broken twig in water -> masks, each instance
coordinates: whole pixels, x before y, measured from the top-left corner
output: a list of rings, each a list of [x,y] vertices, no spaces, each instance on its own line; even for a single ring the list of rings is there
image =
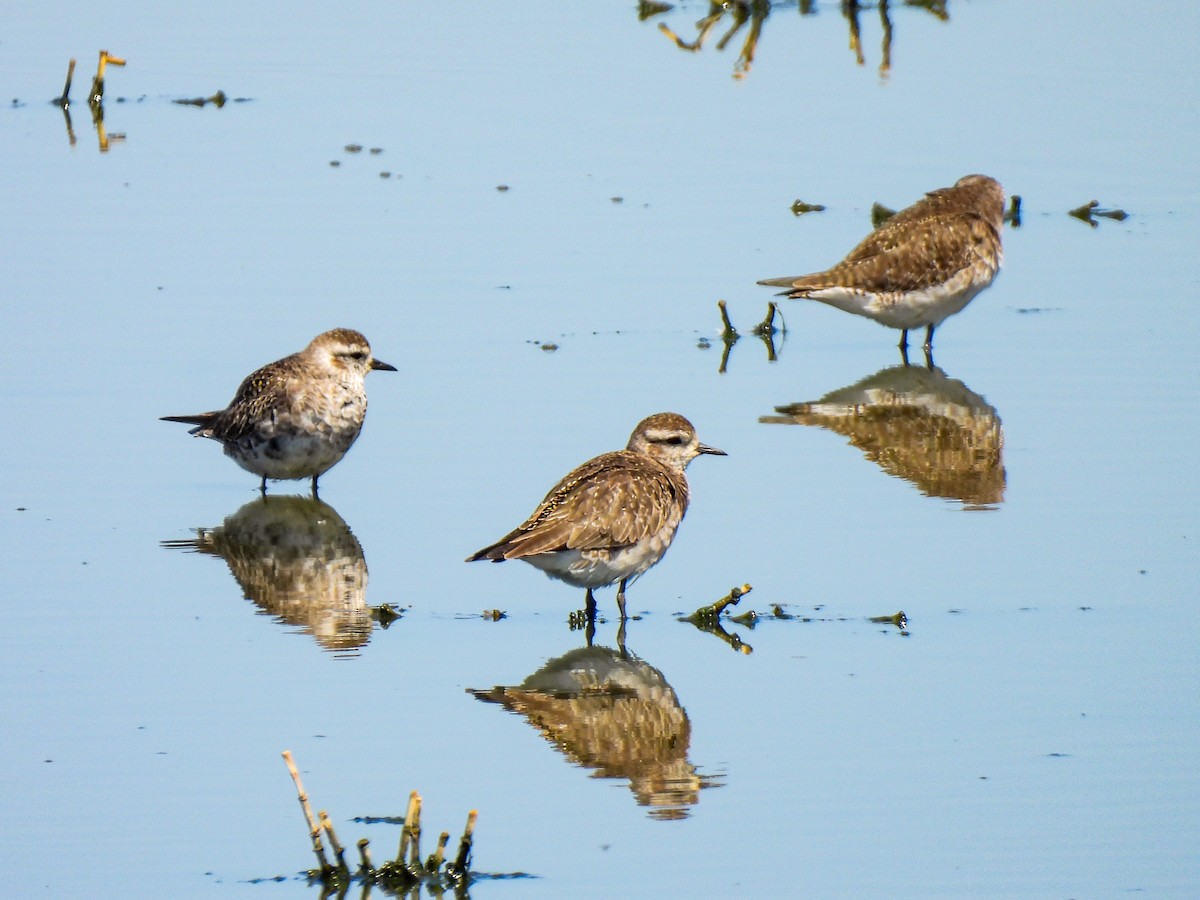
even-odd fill
[[[470,810],[467,821],[456,858],[449,870],[456,878],[461,878],[466,874],[473,841],[473,835],[478,815],[477,810]]]
[[[776,329],[774,325],[774,320],[778,312],[781,323],[785,322],[776,302],[772,301],[768,303],[768,309],[767,314],[763,321],[761,322],[752,329],[752,333],[760,337],[766,338],[780,331],[786,332],[786,328],[785,323],[782,329]]]
[[[741,587],[733,587],[728,594],[711,605],[698,608],[691,616],[681,617],[679,621],[690,623],[700,630],[717,636],[738,652],[748,655],[753,652],[753,648],[742,640],[738,635],[727,632],[721,624],[721,615],[729,606],[737,604],[741,598],[752,590],[751,585],[746,584]]]
[[[321,828],[314,817],[298,771],[295,765],[290,751],[286,750],[282,754],[297,790],[298,798],[308,825],[314,853],[317,857],[322,872],[329,871],[330,867],[321,838]]]
[[[741,588],[735,587],[724,597],[709,606],[699,608],[692,616],[706,619],[719,617],[726,608],[739,602],[741,598],[752,590],[752,585],[744,584]]]
[[[721,336],[724,341],[731,342],[736,342],[739,336],[728,315],[726,301],[721,299],[717,302],[722,322],[723,328]]]
[[[402,829],[396,861],[402,864],[406,857],[409,845],[415,835],[419,838],[420,827],[419,823],[420,817],[421,798],[416,790],[411,792],[406,812],[404,825]]]
[[[69,106],[70,102],[69,98],[76,62],[75,57],[69,60],[68,70],[65,83],[62,94],[52,102],[58,105],[65,110]]]
[[[349,871],[344,858],[344,849],[339,842],[337,838],[331,821],[326,811],[322,809],[319,813],[321,826],[328,838],[334,853],[337,859],[337,868],[348,875]]]
[[[121,66],[127,65],[125,59],[113,56],[106,50],[100,50],[97,71],[92,83],[88,101],[91,106],[100,106],[103,101],[105,72],[108,65]]]
[[[776,302],[768,302],[768,309],[764,320],[752,329],[752,334],[760,338],[766,347],[768,362],[775,362],[778,358],[773,336],[778,333],[786,336],[786,327],[775,329],[774,320],[778,312],[781,324],[784,318]],[[717,303],[722,322],[722,330],[720,336],[724,344],[721,360],[718,369],[719,375],[726,372],[732,347],[740,340],[740,335],[730,319],[725,301],[721,299]],[[707,347],[707,341],[700,346]]]

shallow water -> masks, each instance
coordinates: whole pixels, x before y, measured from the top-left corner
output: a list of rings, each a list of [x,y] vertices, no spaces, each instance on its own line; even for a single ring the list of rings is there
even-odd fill
[[[910,5],[860,10],[859,65],[839,4],[775,5],[763,21],[749,70],[738,58],[752,21],[718,49],[732,17],[719,20],[697,53],[679,49],[657,24],[691,42],[708,4],[686,4],[641,21],[635,4],[310,8],[216,4],[192,14],[123,3],[10,11],[1,65],[0,160],[8,176],[1,528],[4,581],[1,804],[11,818],[2,878],[15,895],[315,896],[296,875],[313,861],[280,750],[294,751],[315,805],[329,810],[345,842],[368,836],[378,860],[395,844],[398,826],[351,819],[402,816],[410,789],[423,793],[427,832],[460,831],[468,809],[480,809],[473,869],[538,877],[476,882],[472,896],[803,894],[811,896],[1194,896],[1200,891],[1196,589],[1196,235],[1200,186],[1194,163],[1200,34],[1179,6],[947,3],[947,21]],[[532,686],[585,642],[565,621],[582,596],[524,565],[465,565],[461,560],[517,523],[569,467],[623,443],[640,417],[676,409],[729,458],[701,458],[689,470],[694,503],[667,558],[631,587],[623,656],[607,590],[590,665],[626,686],[605,712],[557,683],[542,718],[483,700]],[[990,173],[1023,199],[1021,227],[1005,229],[1005,269],[995,285],[937,331],[934,369],[899,369],[895,332],[820,305],[785,302],[773,349],[750,333],[773,297],[756,279],[828,266],[868,232],[873,201],[897,209],[973,170]],[[359,328],[397,372],[371,375],[368,423],[355,449],[321,481],[321,505],[283,499],[303,485],[278,484],[260,505],[254,477],[160,417],[224,404],[243,375],[337,325]],[[742,649],[676,620],[747,582],[756,627],[724,623]],[[129,62],[108,72],[104,152],[82,95],[101,46]],[[55,97],[69,56],[79,56],[69,134]],[[1066,212],[1093,199],[1131,215],[1087,225]],[[246,102],[196,108],[171,102],[221,90]],[[743,334],[725,355],[717,299]],[[546,732],[579,712],[593,730]],[[369,610],[386,603],[401,613],[385,627]],[[908,629],[868,621],[904,610]],[[792,425],[817,400],[826,419]],[[794,217],[796,198],[827,210]]]

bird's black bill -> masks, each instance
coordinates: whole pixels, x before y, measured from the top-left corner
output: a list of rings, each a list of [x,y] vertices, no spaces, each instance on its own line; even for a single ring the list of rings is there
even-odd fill
[[[728,454],[724,451],[704,444],[700,444],[698,449],[700,454],[716,455],[727,456]]]
[[[372,359],[370,368],[373,370],[392,371],[397,371],[396,367],[380,360],[376,359]]]

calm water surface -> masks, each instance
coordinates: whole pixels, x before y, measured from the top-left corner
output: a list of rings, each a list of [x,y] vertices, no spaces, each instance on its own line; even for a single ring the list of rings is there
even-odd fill
[[[10,816],[2,879],[19,896],[307,896],[308,842],[280,750],[294,751],[316,807],[328,809],[345,841],[369,837],[377,860],[389,855],[399,828],[354,818],[402,816],[411,789],[424,794],[426,832],[460,831],[468,809],[480,809],[474,870],[537,877],[476,882],[471,896],[835,896],[1192,897],[1200,893],[1197,654],[1197,273],[1200,30],[1178,4],[946,3],[944,18],[914,6],[862,7],[855,24],[836,3],[774,6],[736,31],[731,11],[698,40],[709,5],[689,2],[642,20],[635,4],[213,5],[189,13],[125,3],[12,9],[2,18],[0,165],[6,174],[1,541],[4,583],[1,804]],[[730,453],[692,465],[693,507],[666,559],[631,588],[623,646],[607,590],[593,650],[565,622],[582,595],[524,565],[463,565],[463,558],[521,520],[561,473],[623,442],[639,418],[666,408],[688,415],[704,440]],[[869,230],[872,202],[898,208],[974,170],[993,175],[1024,201],[997,284],[938,330],[935,367],[902,367],[893,332],[817,304],[787,303],[773,349],[751,333],[772,296],[754,280],[831,265]],[[286,483],[258,502],[254,478],[159,416],[222,405],[246,373],[337,325],[359,328],[399,373],[371,375],[369,420],[357,447],[322,480],[321,505]],[[757,627],[725,622],[726,639],[676,620],[747,582]],[[104,150],[83,98],[100,47],[129,61],[108,73]],[[69,56],[79,56],[70,126],[55,106]],[[1087,224],[1066,214],[1093,199],[1131,215]],[[197,108],[171,102],[221,90],[245,101]],[[723,353],[717,299],[744,335]],[[620,689],[601,698],[580,689],[580,673]],[[370,610],[386,603],[402,614],[385,628]],[[908,629],[869,621],[904,610]],[[795,199],[827,207],[796,218]]]

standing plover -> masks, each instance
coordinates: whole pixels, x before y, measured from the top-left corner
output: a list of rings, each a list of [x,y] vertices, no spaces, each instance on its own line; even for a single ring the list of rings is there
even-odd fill
[[[369,370],[395,371],[395,367],[375,359],[364,335],[351,329],[334,329],[317,336],[304,350],[260,368],[243,380],[232,402],[223,410],[187,416],[165,416],[163,420],[193,424],[191,434],[220,441],[226,454],[243,468],[261,477],[261,490],[265,493],[267,480],[311,479],[314,496],[319,477],[341,459],[360,434],[367,406],[364,379]]]
[[[925,348],[931,349],[934,330],[944,319],[962,310],[970,300],[991,283],[1001,266],[1004,193],[1000,183],[987,176],[975,174],[960,178],[952,187],[935,190],[890,218],[858,244],[843,261],[829,269],[804,276],[767,279],[757,283],[787,289],[782,293],[789,297],[813,299],[901,330],[900,348],[907,347],[907,330],[926,327]]]
[[[625,620],[625,586],[660,560],[670,545],[689,503],[689,490],[684,468],[700,454],[727,455],[700,442],[690,421],[676,413],[660,413],[645,418],[633,431],[626,449],[600,455],[573,470],[552,489],[526,521],[504,537],[469,557],[467,561],[521,559],[570,585],[585,588],[588,618],[595,616],[594,589],[619,582],[617,599],[621,620]]]

